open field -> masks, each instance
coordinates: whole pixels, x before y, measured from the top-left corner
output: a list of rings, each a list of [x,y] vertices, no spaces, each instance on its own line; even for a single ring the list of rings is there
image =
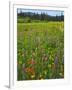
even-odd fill
[[[55,79],[64,78],[64,22],[43,22],[45,23],[41,22],[37,23],[31,22],[33,23],[17,23],[17,69],[18,77],[17,75],[18,80],[30,80],[47,79]]]

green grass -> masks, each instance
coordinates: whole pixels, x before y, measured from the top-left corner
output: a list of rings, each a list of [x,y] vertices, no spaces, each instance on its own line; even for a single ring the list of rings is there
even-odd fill
[[[49,79],[64,78],[64,65],[63,61],[64,57],[63,59],[64,51],[64,23],[62,22],[46,22],[42,23],[44,22],[35,23],[31,22],[33,23],[17,23],[17,67],[18,77],[17,75],[18,80],[32,80],[45,79]]]

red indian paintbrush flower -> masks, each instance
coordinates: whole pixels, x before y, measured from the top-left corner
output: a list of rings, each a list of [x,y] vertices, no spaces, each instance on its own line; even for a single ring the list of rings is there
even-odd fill
[[[35,74],[35,69],[32,67],[27,67],[26,69],[25,67],[25,72],[32,74]]]
[[[36,62],[33,58],[32,60],[28,61],[28,64],[32,64],[32,65],[36,64]]]

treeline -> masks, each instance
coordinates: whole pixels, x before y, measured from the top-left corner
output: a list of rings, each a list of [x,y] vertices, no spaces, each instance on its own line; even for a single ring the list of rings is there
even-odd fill
[[[61,12],[61,16],[56,16],[58,15],[54,16],[51,16],[45,13],[37,14],[39,13],[26,12],[20,12],[22,13],[17,13],[18,20],[20,18],[24,19],[22,18],[25,18],[29,21],[27,22],[31,22],[31,20],[44,21],[64,21],[64,16]]]

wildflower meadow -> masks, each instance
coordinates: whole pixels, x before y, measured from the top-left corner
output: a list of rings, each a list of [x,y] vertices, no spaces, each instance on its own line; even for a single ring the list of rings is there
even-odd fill
[[[59,21],[61,20],[56,20],[46,21],[47,19],[42,20],[36,19],[35,21],[34,17],[33,19],[34,15],[31,19],[31,17],[26,15],[26,16],[17,16],[17,21],[18,19],[17,26],[17,78],[19,81],[22,80],[36,80],[55,79],[59,79],[64,78],[64,22],[63,20]],[[53,18],[52,16],[51,20]],[[24,13],[22,14],[24,15]],[[41,15],[40,13],[39,15]]]

